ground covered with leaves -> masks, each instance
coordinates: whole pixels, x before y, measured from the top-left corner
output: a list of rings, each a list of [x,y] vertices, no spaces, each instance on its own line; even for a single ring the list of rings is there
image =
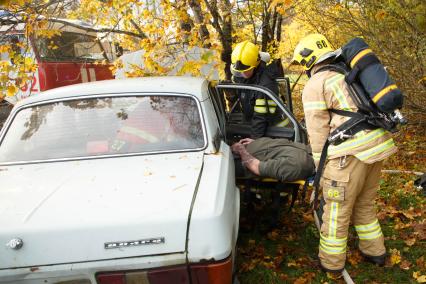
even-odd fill
[[[300,197],[291,213],[285,213],[285,203],[283,206],[278,229],[270,230],[267,225],[270,212],[269,207],[268,194],[265,194],[263,199],[255,204],[255,214],[250,214],[243,204],[241,215],[241,228],[239,236],[237,264],[238,268],[238,280],[242,283],[344,283],[344,280],[333,280],[328,278],[326,274],[320,271],[317,258],[319,234],[315,226],[309,206],[301,202]],[[384,172],[381,178],[381,185],[377,202],[378,216],[385,238],[388,255],[385,267],[378,267],[372,264],[364,262],[357,247],[358,240],[354,228],[350,229],[348,244],[346,269],[356,283],[426,283],[426,197],[424,191],[415,186],[414,181],[419,177],[412,173]],[[420,126],[411,125],[406,127],[395,136],[399,147],[399,153],[386,161],[384,169],[391,170],[425,172],[426,168],[426,145],[425,130]]]

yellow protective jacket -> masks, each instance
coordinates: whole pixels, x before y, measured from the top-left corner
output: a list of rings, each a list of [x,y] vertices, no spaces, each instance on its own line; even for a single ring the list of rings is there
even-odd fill
[[[311,72],[312,76],[307,83],[303,91],[302,99],[305,115],[306,124],[314,158],[316,165],[318,164],[323,147],[326,140],[333,131],[343,123],[349,119],[349,117],[336,114],[330,111],[330,109],[344,110],[349,111],[356,112],[357,108],[349,94],[348,87],[344,80],[344,75],[328,70],[315,73],[322,65],[318,65],[313,67]],[[383,129],[379,128],[374,130],[364,130],[359,132],[353,137],[338,145],[330,145],[328,149],[328,159],[338,158],[343,156],[352,155],[365,163],[370,164],[384,159],[397,151],[397,149],[392,138],[391,134]]]

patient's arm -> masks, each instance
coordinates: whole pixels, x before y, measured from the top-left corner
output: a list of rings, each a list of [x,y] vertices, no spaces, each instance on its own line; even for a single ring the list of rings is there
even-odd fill
[[[248,152],[245,147],[241,142],[238,142],[233,144],[231,148],[234,153],[238,153],[239,154],[241,158],[242,164],[244,166],[248,169],[253,173],[257,175],[260,175],[259,168],[260,161],[253,156],[249,153]]]

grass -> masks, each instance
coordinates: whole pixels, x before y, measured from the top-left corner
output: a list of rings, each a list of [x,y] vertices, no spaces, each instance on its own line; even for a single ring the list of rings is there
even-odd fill
[[[255,207],[257,219],[253,220],[252,226],[247,220],[247,208],[243,206],[241,214],[242,218],[237,261],[238,269],[238,278],[241,283],[329,283],[344,283],[343,280],[333,280],[328,278],[326,274],[320,271],[317,258],[318,248],[318,232],[311,219],[308,206],[302,206],[299,201],[290,214],[282,212],[279,229],[267,230],[266,222],[268,215],[268,200]],[[380,267],[363,262],[357,248],[357,238],[355,232],[351,228],[348,240],[348,251],[346,269],[356,283],[418,283],[412,273],[417,272],[421,275],[426,275],[426,245],[425,236],[421,237],[415,230],[415,225],[425,221],[425,199],[421,192],[414,187],[413,183],[414,177],[407,175],[384,175],[381,181],[381,187],[377,204],[380,210],[379,216],[389,256],[385,267]]]

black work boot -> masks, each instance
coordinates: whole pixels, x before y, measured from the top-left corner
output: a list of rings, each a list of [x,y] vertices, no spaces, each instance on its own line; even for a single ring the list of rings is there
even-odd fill
[[[337,280],[342,278],[343,277],[342,272],[344,269],[344,268],[336,270],[334,270],[328,269],[322,266],[321,262],[320,261],[320,266],[322,271],[325,272],[328,278],[333,280]]]
[[[386,257],[386,253],[382,255],[378,256],[373,256],[367,255],[362,252],[361,253],[361,254],[365,260],[371,263],[375,264],[379,266],[383,266],[385,265]]]

